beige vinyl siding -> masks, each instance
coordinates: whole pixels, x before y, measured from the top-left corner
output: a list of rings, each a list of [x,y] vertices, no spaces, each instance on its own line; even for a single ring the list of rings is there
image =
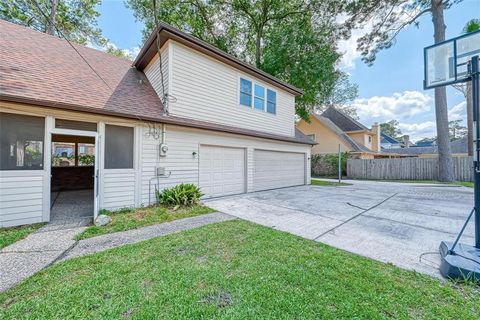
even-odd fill
[[[112,210],[128,207],[135,207],[135,170],[131,169],[105,169],[102,176],[103,194],[102,201],[100,207],[101,208]]]
[[[156,92],[161,98],[163,95],[163,89],[161,81],[161,75],[160,71],[158,53],[148,65],[144,70],[144,72],[147,78]],[[169,65],[168,45],[163,47],[161,52],[162,58],[163,83],[164,83],[165,90],[168,94],[169,83],[168,79],[169,71]]]
[[[44,199],[43,195],[44,191],[44,182],[45,170],[31,170],[19,171],[15,170],[13,171],[0,171],[0,227],[4,227],[41,222],[42,218]]]
[[[267,84],[241,72],[234,68],[199,52],[172,41],[170,43],[171,82],[169,86],[170,93],[177,101],[170,104],[170,113],[173,115],[249,129],[281,135],[294,136],[294,111],[295,97],[285,91]],[[264,111],[254,110],[239,104],[239,81],[240,77],[253,81],[267,88],[273,89],[277,94],[276,115]]]

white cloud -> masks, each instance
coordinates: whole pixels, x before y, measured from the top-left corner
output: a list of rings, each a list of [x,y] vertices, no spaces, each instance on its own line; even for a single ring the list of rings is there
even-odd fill
[[[136,57],[139,53],[141,49],[139,46],[136,46],[129,49],[122,49],[123,52],[129,55],[134,59],[136,58]]]
[[[353,30],[350,38],[346,40],[342,40],[338,42],[338,49],[342,56],[340,63],[340,69],[350,70],[354,69],[356,60],[361,57],[361,53],[357,49],[357,40],[366,33],[366,31],[360,30]]]
[[[456,105],[448,111],[448,117],[449,121],[458,120],[464,120],[464,123],[466,123],[466,101],[464,101]]]
[[[408,124],[406,123],[399,123],[399,127],[403,134],[409,135],[411,141],[416,141],[426,137],[432,137],[436,136],[436,123],[433,121],[425,121],[427,122],[415,123]]]
[[[383,23],[385,19],[385,16],[379,15],[379,16],[371,19],[363,25],[358,28],[351,31],[351,35],[349,39],[341,40],[338,43],[338,51],[343,54],[340,63],[340,68],[346,71],[354,69],[356,61],[361,57],[361,53],[357,49],[357,42],[359,38],[371,32],[376,24]],[[394,14],[396,23],[390,30],[394,30],[405,22],[411,19],[415,14],[415,13],[409,13],[409,10],[403,10],[402,6],[398,7],[394,7],[392,12],[390,7],[384,8],[385,14]],[[348,17],[344,13],[337,16],[336,22],[340,25],[346,21]],[[405,6],[412,4],[410,3],[406,3]],[[416,13],[421,11],[417,9]]]
[[[391,96],[375,96],[368,98],[360,98],[355,100],[352,104],[356,109],[360,119],[366,119],[372,121],[384,122],[394,119],[399,121],[404,120],[431,110],[430,104],[432,100],[430,96],[418,91],[405,91],[401,93],[395,93]]]

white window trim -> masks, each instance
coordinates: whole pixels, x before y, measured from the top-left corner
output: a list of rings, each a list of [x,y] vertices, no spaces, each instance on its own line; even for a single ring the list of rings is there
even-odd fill
[[[312,138],[313,135],[313,141],[317,142],[316,141],[316,134],[307,134],[307,137]]]
[[[276,115],[277,111],[277,101],[278,93],[277,91],[267,87],[265,91],[265,112],[274,115]],[[275,93],[275,104],[274,102],[275,107],[275,111],[274,113],[268,112],[268,90],[269,90]]]
[[[239,107],[247,110],[249,109],[253,111],[259,112],[263,112],[265,114],[272,116],[276,116],[278,107],[278,90],[272,87],[266,85],[249,77],[240,74],[238,75],[237,90],[237,103]],[[241,85],[241,80],[243,79],[252,82],[251,106],[249,107],[240,103]],[[255,84],[264,88],[264,106],[263,110],[254,108],[255,94]],[[271,91],[275,92],[276,101],[275,102],[275,113],[268,112],[267,110],[268,96],[267,98],[268,90],[272,90]]]

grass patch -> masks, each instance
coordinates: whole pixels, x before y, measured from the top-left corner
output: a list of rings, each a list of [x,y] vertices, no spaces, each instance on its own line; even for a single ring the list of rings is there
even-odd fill
[[[409,183],[430,184],[434,184],[453,185],[462,186],[472,188],[474,187],[474,183],[472,182],[456,181],[449,183],[432,180],[373,180],[372,181],[384,182],[388,182]]]
[[[0,228],[0,249],[8,246],[26,237],[30,234],[34,232],[44,225],[44,223],[37,224],[27,225],[22,226],[6,228]]]
[[[124,231],[137,228],[166,222],[189,217],[215,212],[215,210],[205,206],[197,205],[192,207],[179,208],[178,210],[174,210],[161,206],[154,206],[134,209],[128,208],[115,211],[102,210],[101,214],[105,214],[110,216],[112,220],[108,225],[99,227],[94,225],[90,226],[83,232],[76,236],[76,240],[79,240],[101,235],[115,232]]]
[[[327,186],[346,186],[353,185],[349,183],[328,181],[324,180],[318,180],[312,179],[311,182],[312,185]]]
[[[451,184],[467,187],[470,188],[474,188],[474,184],[475,183],[471,182],[456,181]]]
[[[209,319],[219,318],[238,319],[380,319],[390,318],[413,319],[477,319],[480,312],[480,291],[478,286],[456,284],[452,282],[442,283],[437,279],[401,269],[282,232],[239,220],[211,225],[110,250],[105,252],[60,263],[40,272],[14,288],[0,294],[0,319]]]

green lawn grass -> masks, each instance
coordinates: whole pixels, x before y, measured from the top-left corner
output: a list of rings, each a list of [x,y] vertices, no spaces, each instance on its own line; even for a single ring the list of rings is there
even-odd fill
[[[352,185],[349,183],[328,181],[324,180],[319,180],[311,179],[311,183],[312,185],[327,186],[347,186]]]
[[[110,250],[102,253],[66,261],[40,272],[9,291],[0,294],[0,319],[213,319],[217,318],[238,319],[440,319],[477,319],[480,312],[480,289],[472,284],[461,285],[450,282],[443,283],[437,279],[401,269],[282,232],[238,220],[205,226],[196,229]]]
[[[76,240],[79,240],[110,233],[128,230],[151,225],[175,220],[214,212],[214,210],[205,206],[198,205],[188,208],[182,208],[175,210],[161,206],[156,206],[134,209],[127,208],[115,211],[102,210],[101,214],[107,214],[113,219],[108,225],[99,227],[94,225],[90,226],[82,233],[76,236]]]
[[[0,249],[1,249],[9,245],[26,237],[30,234],[34,232],[44,225],[43,223],[38,223],[40,224],[35,224],[16,227],[4,228],[0,228]]]
[[[475,183],[471,182],[456,181],[452,183],[455,185],[456,185],[472,188],[474,187],[474,184]]]
[[[383,182],[390,182],[409,183],[418,183],[423,184],[421,183],[430,184],[437,184],[454,185],[467,187],[471,188],[475,187],[473,182],[455,181],[450,183],[446,183],[438,181],[432,180],[376,180],[374,181]]]

